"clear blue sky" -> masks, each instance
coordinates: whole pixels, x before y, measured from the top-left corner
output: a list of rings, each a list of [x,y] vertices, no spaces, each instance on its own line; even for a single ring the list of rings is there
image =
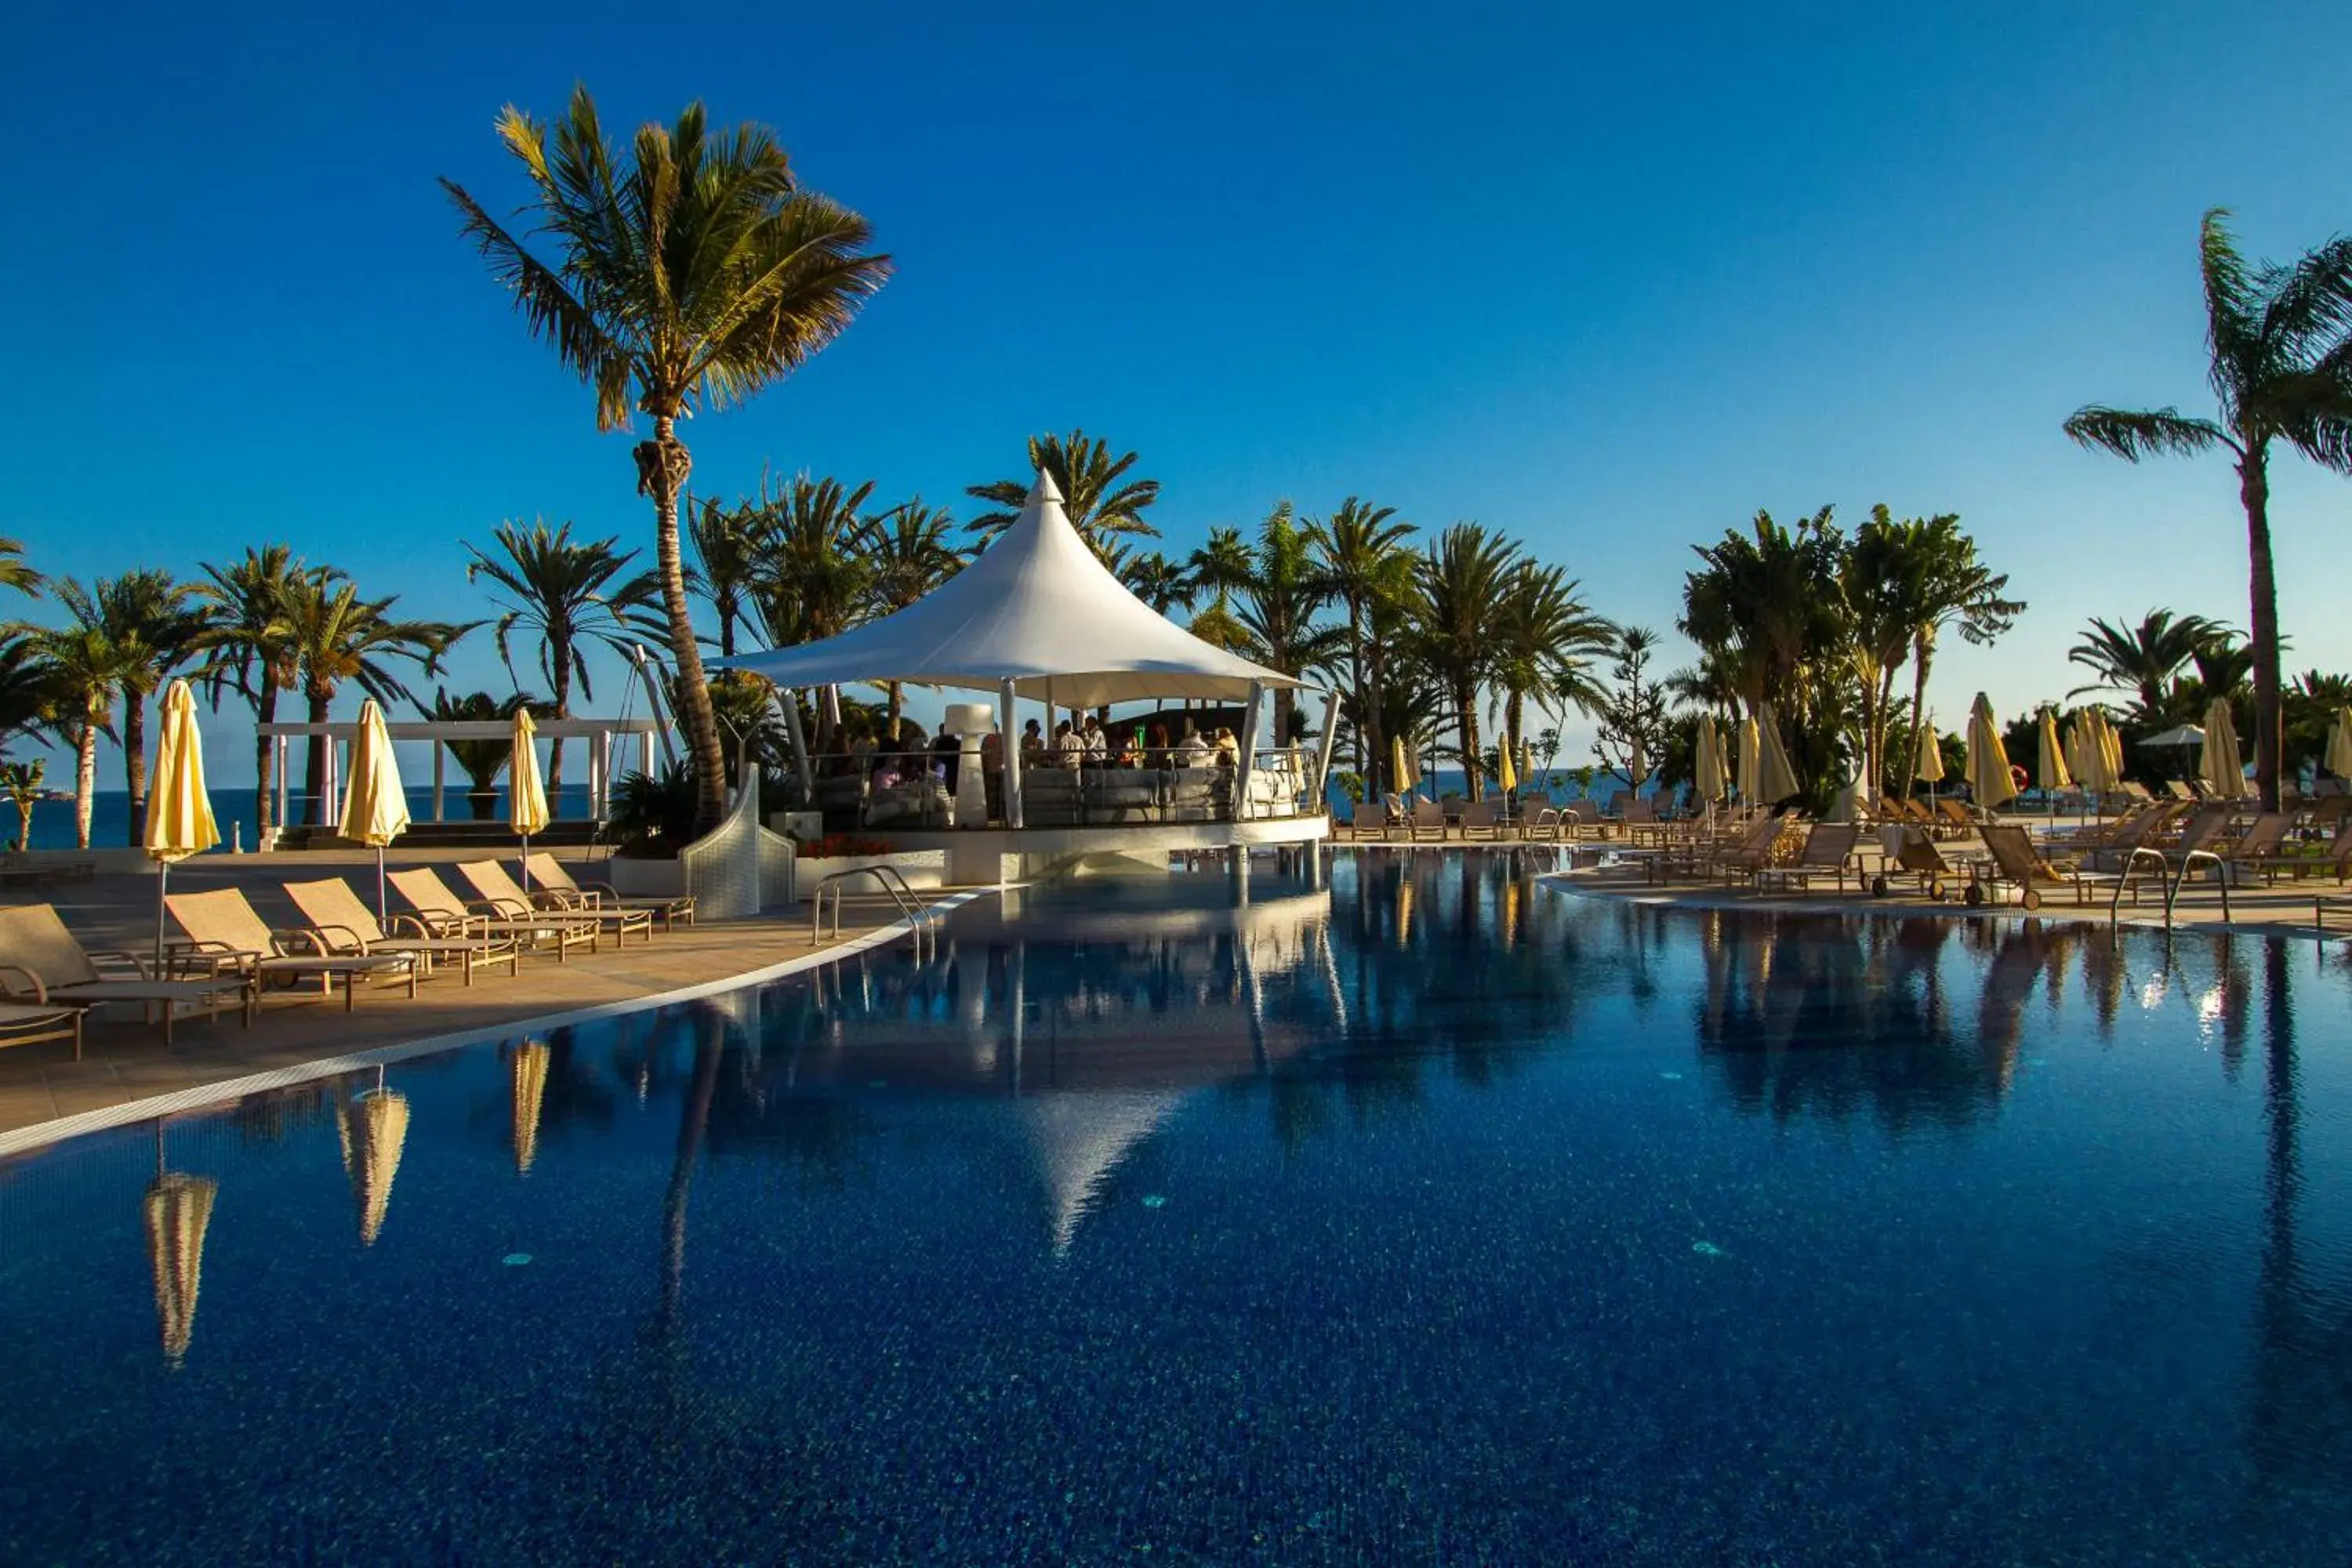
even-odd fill
[[[503,102],[552,114],[581,79],[620,127],[706,99],[715,119],[776,125],[807,181],[868,215],[899,272],[850,332],[801,375],[749,407],[688,426],[698,489],[748,490],[772,463],[967,506],[962,487],[1015,470],[1026,433],[1078,425],[1138,450],[1165,489],[1155,517],[1176,552],[1288,496],[1311,514],[1360,492],[1428,527],[1470,518],[1513,531],[1578,574],[1603,614],[1668,628],[1691,546],[1766,509],[1958,512],[2032,608],[1997,649],[1947,651],[1930,700],[1953,723],[1979,686],[2007,713],[2074,684],[2061,661],[2084,618],[2168,605],[2244,623],[2243,533],[2227,467],[2213,459],[2133,468],[2071,447],[2058,424],[2083,401],[2204,405],[2194,230],[2207,205],[2233,205],[2253,253],[2284,256],[2352,226],[2352,32],[2339,5],[1680,6],[1637,23],[1611,9],[1205,9],[872,7],[805,22],[770,7],[562,7],[560,22],[479,8],[400,7],[396,23],[236,6],[132,11],[33,0],[0,60],[0,124],[16,153],[0,223],[0,291],[13,305],[0,397],[0,531],[26,540],[41,568],[89,577],[149,563],[181,570],[279,537],[424,616],[475,617],[459,542],[535,513],[651,544],[624,437],[595,434],[588,396],[523,330],[456,229],[434,176],[450,174],[503,210],[521,191],[489,128]],[[2352,484],[2285,462],[2274,510],[2290,667],[2352,668],[2336,588]],[[249,779],[245,740],[225,717],[210,748],[222,783]],[[459,658],[457,683],[504,687],[486,636]]]

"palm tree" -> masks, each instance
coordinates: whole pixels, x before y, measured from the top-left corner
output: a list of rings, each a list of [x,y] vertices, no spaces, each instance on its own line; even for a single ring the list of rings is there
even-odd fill
[[[208,656],[204,671],[215,710],[225,689],[233,688],[253,703],[257,723],[257,844],[268,845],[274,825],[276,743],[261,728],[275,722],[279,695],[293,689],[299,670],[293,627],[288,614],[288,595],[304,570],[287,544],[270,543],[257,550],[249,546],[242,559],[226,566],[204,565],[207,580],[195,585],[195,594],[208,606],[207,625],[198,637],[198,648]]]
[[[512,761],[512,741],[503,740],[447,740],[441,742],[471,782],[467,796],[469,815],[475,820],[490,820],[495,815],[497,780]],[[436,689],[432,705],[415,704],[421,714],[434,722],[510,722],[517,713],[529,708],[536,716],[541,707],[530,694],[517,690],[501,699],[483,690],[454,698],[446,689]]]
[[[2131,692],[2135,704],[2134,719],[2144,726],[2161,727],[2169,712],[2168,694],[2174,679],[2211,641],[2227,635],[2223,626],[2200,615],[2176,616],[2169,610],[2151,609],[2136,627],[2095,617],[2089,622],[2082,641],[2069,650],[2068,659],[2093,672],[2098,679],[2067,693],[2069,700],[2088,693],[2111,690]]]
[[[621,650],[634,640],[633,634],[653,630],[650,613],[660,598],[658,580],[649,570],[625,576],[638,552],[617,550],[617,538],[574,543],[569,521],[552,531],[541,520],[526,528],[516,522],[500,523],[494,535],[503,560],[468,543],[467,583],[485,576],[496,586],[491,600],[500,612],[493,626],[496,647],[511,678],[516,678],[509,638],[517,628],[536,634],[540,643],[539,668],[552,692],[551,718],[568,719],[572,681],[593,701],[593,680],[586,656],[589,645]],[[545,788],[560,810],[564,742],[559,737],[551,741]]]
[[[50,584],[68,620],[65,626],[24,628],[32,652],[50,672],[58,696],[53,725],[76,754],[75,810],[77,847],[89,848],[97,739],[101,733],[112,739],[115,700],[138,672],[138,651],[123,649],[115,642],[100,596],[77,580],[66,578]]]
[[[1655,641],[1654,634],[1635,627],[1624,633],[1591,610],[1580,595],[1580,584],[1559,567],[1522,559],[1509,578],[1495,613],[1493,680],[1502,698],[1503,732],[1497,742],[1516,754],[1525,733],[1525,705],[1531,697],[1543,712],[1558,721],[1570,709],[1594,713],[1610,701],[1610,694],[1595,677],[1596,660],[1617,654],[1640,630],[1643,658]]]
[[[709,601],[719,621],[719,647],[722,658],[731,658],[737,651],[736,626],[750,619],[752,596],[763,560],[765,511],[749,499],[730,509],[709,497],[697,509],[689,506],[686,529],[696,557],[692,584]]]
[[[1133,450],[1113,459],[1107,442],[1075,428],[1066,438],[1050,433],[1028,438],[1029,470],[1050,476],[1063,495],[1065,512],[1075,528],[1100,555],[1106,554],[1119,536],[1156,537],[1158,531],[1142,516],[1159,497],[1158,480],[1125,478],[1139,458]],[[997,508],[974,519],[967,527],[988,542],[1013,524],[1034,482],[1032,476],[970,487],[967,493]]]
[[[60,694],[55,668],[42,657],[37,631],[20,626],[8,632],[0,642],[0,745],[22,734],[37,733],[52,728],[59,710]]]
[[[360,598],[356,585],[331,567],[319,567],[299,574],[289,585],[287,603],[301,689],[307,700],[309,724],[326,724],[336,690],[345,681],[352,681],[384,706],[414,700],[392,668],[395,660],[416,664],[428,676],[437,671],[441,656],[472,626],[393,619],[389,613],[397,596],[371,600]],[[313,735],[309,742],[306,771],[307,822],[318,823],[324,792],[327,737]]]
[[[1315,621],[1330,595],[1314,564],[1304,531],[1296,523],[1291,502],[1282,500],[1263,521],[1255,555],[1255,569],[1242,591],[1235,619],[1248,637],[1248,653],[1259,663],[1294,677],[1336,661],[1345,647],[1345,629]],[[1297,690],[1284,686],[1274,690],[1275,745],[1284,748],[1295,743]]]
[[[875,562],[871,550],[875,524],[861,510],[875,487],[870,480],[850,489],[835,479],[815,479],[803,473],[772,495],[763,494],[767,561],[756,588],[755,604],[768,643],[780,647],[833,637],[855,626],[871,607]],[[818,749],[830,750],[834,737],[834,703],[820,704],[817,716]],[[704,702],[712,700],[706,685]]]
[[[198,647],[207,621],[204,604],[192,585],[177,583],[162,569],[144,568],[97,583],[94,594],[105,630],[121,663],[120,696],[123,706],[121,735],[129,811],[126,843],[134,847],[143,840],[148,764],[144,750],[145,701]]]
[[[1494,669],[1496,652],[1494,631],[1496,610],[1524,559],[1518,545],[1474,523],[1457,522],[1429,545],[1419,567],[1418,647],[1453,707],[1467,796],[1474,801],[1484,797],[1477,716],[1479,691]]]
[[[1123,584],[1157,614],[1166,617],[1176,609],[1189,609],[1197,595],[1197,586],[1188,568],[1155,550],[1122,552],[1112,567]]]
[[[870,530],[870,591],[875,614],[886,616],[912,605],[954,575],[965,563],[963,552],[950,542],[954,521],[946,508],[929,509],[919,494],[883,515]],[[887,735],[898,739],[903,714],[903,685],[896,679],[887,683]]]
[[[16,846],[19,850],[31,848],[31,830],[34,810],[43,793],[45,764],[43,760],[37,758],[27,761],[0,763],[0,795],[5,795],[18,814],[20,828]]]
[[[625,153],[607,142],[589,92],[579,87],[553,133],[511,105],[499,115],[499,137],[527,172],[533,192],[526,209],[555,246],[554,261],[541,260],[456,183],[441,181],[462,216],[461,233],[477,243],[536,336],[551,342],[563,363],[594,388],[599,429],[625,427],[634,410],[650,417],[651,437],[634,447],[640,493],[652,499],[656,518],[656,563],[705,826],[724,815],[727,779],[688,595],[677,514],[691,460],[675,426],[696,408],[726,408],[785,378],[835,338],[889,275],[889,258],[870,251],[871,228],[860,216],[801,185],[772,131],[752,123],[711,136],[701,103],[688,105],[672,127],[645,126]]]
[[[2134,461],[2158,454],[2199,455],[2221,447],[2232,454],[2250,550],[2250,639],[2254,652],[2256,776],[2263,810],[2277,810],[2282,758],[2280,637],[2268,510],[2270,447],[2279,441],[2337,473],[2352,473],[2352,239],[2334,238],[2290,266],[2247,263],[2228,229],[2225,208],[2206,213],[2200,234],[2200,264],[2208,318],[2208,376],[2218,404],[2218,418],[2187,416],[2171,407],[2135,411],[2087,405],[2064,422],[2065,433],[2078,443]]]
[[[1402,603],[1412,593],[1413,555],[1407,543],[1415,530],[1395,518],[1395,508],[1375,506],[1350,495],[1328,519],[1309,523],[1307,535],[1321,577],[1346,615],[1349,706],[1356,721],[1358,770],[1376,789],[1388,765],[1380,705],[1371,695],[1381,688],[1383,641],[1370,635],[1377,606]]]

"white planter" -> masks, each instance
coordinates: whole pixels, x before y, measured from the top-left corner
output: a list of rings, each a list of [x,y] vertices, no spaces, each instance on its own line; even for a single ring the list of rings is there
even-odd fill
[[[806,898],[825,877],[840,872],[877,866],[894,867],[911,888],[939,887],[943,874],[943,851],[931,850],[862,856],[803,857],[796,861],[796,885],[802,897]]]
[[[621,895],[637,897],[678,897],[686,893],[682,864],[676,858],[645,858],[616,856],[597,864],[594,869]]]

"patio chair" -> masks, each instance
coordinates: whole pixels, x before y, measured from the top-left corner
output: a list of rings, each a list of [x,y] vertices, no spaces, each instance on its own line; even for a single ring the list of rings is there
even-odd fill
[[[2330,871],[2342,883],[2352,871],[2352,816],[2338,822],[2332,838],[2322,846],[2309,846],[2282,853],[2272,863],[2274,869],[2287,872],[2299,879],[2310,872]]]
[[[1350,841],[1360,841],[1369,837],[1378,839],[1385,836],[1388,826],[1388,815],[1385,807],[1373,801],[1355,804],[1350,818],[1345,825]]]
[[[79,1007],[32,1003],[0,1002],[0,1047],[69,1038],[74,1044],[74,1059],[79,1060],[82,1055],[84,1010]]]
[[[161,1007],[161,1030],[165,1045],[173,1044],[174,1008],[182,1005],[209,1015],[221,1009],[212,1005],[226,997],[234,998],[251,1026],[254,989],[246,978],[182,980],[150,976],[147,959],[129,952],[86,950],[49,904],[0,908],[0,990],[10,1001],[39,1007],[60,1005],[83,1009],[110,1002],[139,1003],[143,1008]],[[102,958],[117,971],[111,976],[99,967]],[[120,973],[127,965],[131,977]]]
[[[1811,879],[1818,877],[1834,877],[1840,892],[1843,891],[1845,879],[1851,873],[1859,885],[1861,875],[1855,854],[1862,829],[1857,823],[1816,823],[1810,826],[1797,857],[1784,863],[1759,865],[1752,876],[1759,887],[1776,879],[1784,889],[1791,885],[1809,891]]]
[[[538,903],[509,875],[501,863],[494,860],[459,862],[456,869],[475,890],[482,901],[516,920],[543,918],[584,923],[598,931],[611,931],[622,945],[632,933],[640,934],[647,943],[653,940],[653,914],[646,910],[602,909],[584,906],[564,907]]]
[[[1496,817],[1496,803],[1490,798],[1465,803],[1463,808],[1460,824],[1463,839],[1466,842],[1475,839],[1498,840],[1501,835],[1501,828]]]
[[[1694,871],[1709,876],[1743,876],[1751,879],[1770,863],[1782,832],[1798,819],[1767,815],[1751,821],[1735,837],[1699,847],[1693,867]]]
[[[599,881],[578,882],[552,854],[533,852],[526,856],[523,864],[534,892],[542,890],[560,896],[559,909],[572,901],[593,908],[610,907],[652,912],[666,931],[677,923],[694,923],[696,901],[691,896],[622,895],[609,883]]]
[[[1442,805],[1434,801],[1422,800],[1415,803],[1409,828],[1411,840],[1420,841],[1425,838],[1443,842],[1446,837],[1447,827]]]
[[[1939,903],[1944,900],[1952,883],[1968,870],[1966,867],[1948,860],[1937,847],[1936,839],[1924,825],[1906,825],[1888,868],[1895,875],[1908,875],[1917,878],[1921,892]]]
[[[504,964],[512,973],[519,973],[519,948],[514,938],[499,936],[434,936],[421,920],[412,915],[392,915],[393,929],[388,932],[377,915],[342,879],[284,883],[284,892],[310,922],[311,933],[325,940],[329,952],[336,954],[404,953],[419,957],[429,972],[440,963],[453,961],[459,967],[464,985],[470,986],[477,968]]]
[[[326,996],[331,997],[335,977],[343,978],[347,1012],[355,1006],[357,983],[363,977],[404,978],[408,994],[415,995],[419,963],[406,954],[333,954],[324,938],[303,930],[274,931],[253,909],[241,889],[230,888],[207,891],[168,895],[164,900],[171,916],[191,940],[179,962],[209,966],[214,973],[238,973],[249,977],[257,992],[272,976],[296,982],[316,976]]]
[[[437,936],[506,936],[532,950],[552,945],[559,963],[568,962],[569,949],[583,944],[597,952],[601,942],[601,923],[523,910],[518,919],[509,908],[492,905],[467,906],[428,868],[414,868],[388,873],[389,882],[414,909],[425,930]]]
[[[2234,872],[2242,868],[2261,871],[2266,883],[2273,883],[2281,867],[2292,816],[2284,812],[2260,812],[2237,837],[2214,851],[2224,867]]]
[[[1996,889],[2005,883],[2018,888],[2020,905],[2030,911],[2041,908],[2042,889],[2048,887],[2073,887],[2077,906],[2087,904],[2092,889],[2121,884],[2137,903],[2137,883],[2128,871],[2115,873],[2083,870],[2073,859],[2053,859],[2041,853],[2023,826],[2015,825],[1988,825],[1981,830],[1990,862],[1984,885]]]
[[[1557,807],[1545,806],[1538,809],[1534,816],[1519,824],[1519,836],[1526,841],[1557,842],[1563,837],[1567,820]]]

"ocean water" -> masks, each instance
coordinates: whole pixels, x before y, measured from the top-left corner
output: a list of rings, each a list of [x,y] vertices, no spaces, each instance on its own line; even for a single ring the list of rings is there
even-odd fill
[[[86,1139],[0,1167],[0,1563],[2336,1563],[2352,1538],[2352,984],[2340,948],[2024,921],[1664,910],[1577,896],[1532,879],[1548,855],[1403,850],[1339,857],[1326,887],[1267,872],[1080,886],[959,914],[929,963],[879,951],[772,987],[408,1062],[372,1074]]]
[[[127,792],[100,790],[93,793],[91,844],[104,848],[136,844]],[[257,830],[257,791],[249,787],[215,788],[209,792],[226,851],[232,844],[232,824],[241,824],[244,846],[253,848]],[[71,849],[77,845],[73,801],[69,799],[40,801],[35,807],[30,847],[44,849]],[[589,815],[586,785],[567,784],[555,802],[560,818],[578,818]],[[413,819],[420,823],[431,818],[432,789],[411,786],[406,790]],[[444,816],[452,820],[468,819],[470,810],[463,790],[451,788],[444,795]],[[14,807],[0,801],[0,838],[15,838],[18,827]],[[508,806],[504,788],[500,788],[494,815],[502,818]],[[302,804],[298,796],[290,808],[296,823],[302,820]]]

